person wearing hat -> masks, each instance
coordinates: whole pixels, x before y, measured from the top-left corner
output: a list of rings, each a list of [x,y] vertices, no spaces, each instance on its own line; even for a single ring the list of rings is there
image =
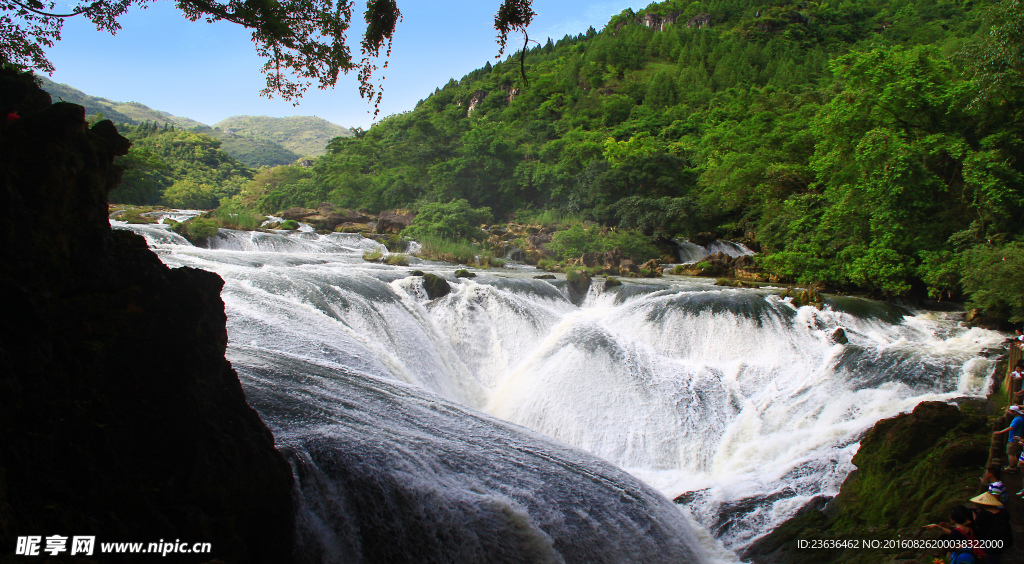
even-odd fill
[[[997,436],[1005,433],[1009,433],[1006,449],[1007,457],[1007,471],[1016,471],[1019,457],[1023,447],[1017,439],[1019,437],[1024,436],[1024,413],[1018,405],[1011,405],[1008,409],[1007,414],[1014,416],[1009,426],[1004,429],[994,432],[992,436]]]
[[[970,500],[976,507],[973,513],[973,526],[979,541],[990,541],[983,544],[987,564],[1000,564],[1004,553],[1013,543],[1013,533],[1009,513],[1004,507],[1001,501],[990,493],[986,492],[975,497]]]

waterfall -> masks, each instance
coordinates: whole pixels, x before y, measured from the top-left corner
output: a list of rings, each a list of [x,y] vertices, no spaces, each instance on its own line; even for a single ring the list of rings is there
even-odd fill
[[[823,309],[797,307],[768,290],[724,289],[696,279],[630,281],[606,291],[596,283],[578,307],[568,300],[564,280],[537,280],[527,271],[478,271],[476,279],[455,279],[450,265],[419,266],[448,280],[453,292],[431,301],[411,269],[363,262],[361,237],[228,233],[223,246],[207,250],[152,236],[152,226],[116,226],[142,232],[167,264],[212,269],[227,280],[222,294],[228,314],[229,357],[241,377],[249,401],[261,414],[294,467],[300,490],[300,538],[310,561],[406,558],[399,551],[414,545],[453,561],[482,561],[484,553],[531,561],[721,561],[782,523],[814,496],[837,494],[863,433],[878,420],[913,408],[920,401],[982,395],[994,364],[980,352],[1003,341],[998,332],[961,327],[949,314],[918,312],[856,298],[831,298]],[[841,326],[850,342],[836,345],[829,336]]]
[[[755,255],[755,253],[744,245],[740,243],[722,240],[717,240],[712,242],[705,247],[696,244],[686,240],[672,240],[676,244],[680,263],[685,264],[691,264],[696,263],[711,255],[721,252],[733,258],[741,256]]]

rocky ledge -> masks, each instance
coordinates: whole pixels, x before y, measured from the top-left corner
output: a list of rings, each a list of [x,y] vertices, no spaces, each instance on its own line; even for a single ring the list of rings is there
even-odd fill
[[[7,327],[0,341],[0,560],[14,553],[18,536],[96,536],[96,543],[174,541],[211,543],[212,553],[201,556],[167,556],[166,561],[289,562],[293,544],[292,473],[256,412],[247,405],[236,373],[224,357],[227,339],[224,307],[219,295],[223,282],[217,275],[191,268],[169,269],[133,234],[109,229],[106,197],[121,175],[112,162],[130,146],[108,121],[88,128],[82,106],[52,103],[27,75],[4,69],[0,71],[1,115],[17,110],[21,118],[0,123],[0,242],[5,252],[0,268],[0,297]],[[88,561],[117,561],[116,556],[95,554]],[[46,561],[72,561],[66,552]]]

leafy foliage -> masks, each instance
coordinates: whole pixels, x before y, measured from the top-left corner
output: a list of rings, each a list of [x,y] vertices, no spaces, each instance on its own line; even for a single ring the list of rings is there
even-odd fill
[[[412,222],[402,233],[415,239],[426,238],[457,240],[482,240],[486,235],[478,226],[491,220],[491,214],[488,208],[473,209],[466,200],[462,199],[446,203],[432,203],[424,205]]]
[[[122,124],[119,129],[133,144],[128,155],[118,158],[118,163],[126,169],[121,184],[109,196],[110,202],[140,204],[164,203],[173,207],[207,209],[218,207],[221,200],[237,194],[252,176],[252,171],[220,150],[220,142],[205,135],[165,126],[161,128],[151,122],[136,126]]]
[[[557,259],[577,258],[586,253],[602,252],[611,251],[617,248],[622,251],[623,255],[638,260],[645,261],[659,256],[658,249],[653,245],[648,238],[636,232],[601,229],[593,225],[586,227],[579,222],[566,229],[552,234],[552,241],[545,246]]]

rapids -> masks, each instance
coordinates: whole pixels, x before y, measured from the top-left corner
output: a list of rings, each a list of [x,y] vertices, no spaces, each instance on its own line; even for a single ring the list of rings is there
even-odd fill
[[[579,307],[568,300],[563,280],[537,280],[529,270],[478,271],[475,279],[455,279],[455,266],[416,260],[413,268],[364,263],[361,252],[379,244],[356,235],[246,233],[221,230],[208,249],[192,247],[160,225],[112,224],[142,234],[166,264],[210,269],[223,277],[229,336],[228,353],[252,405],[260,412],[295,471],[300,490],[299,536],[309,561],[371,561],[429,555],[454,561],[515,560],[544,562],[735,561],[734,553],[781,523],[815,495],[834,495],[850,470],[860,436],[878,420],[913,408],[918,402],[981,395],[994,364],[981,353],[1004,339],[998,332],[965,328],[949,315],[913,311],[856,298],[830,298],[823,310],[793,306],[770,290],[724,289],[699,279],[633,280],[604,292],[596,283]],[[414,267],[445,276],[453,293],[430,302]],[[850,343],[836,345],[829,336],[842,326]],[[683,495],[688,503],[676,506],[667,500]]]

